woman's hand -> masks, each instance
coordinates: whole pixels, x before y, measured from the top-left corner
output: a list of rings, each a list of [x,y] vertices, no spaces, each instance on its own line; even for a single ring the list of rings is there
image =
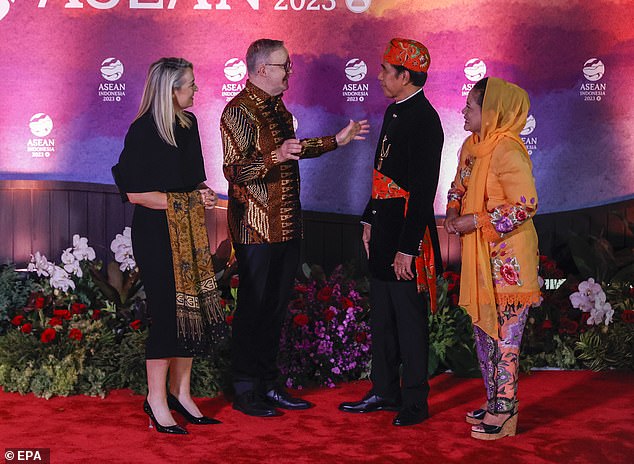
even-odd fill
[[[218,199],[217,195],[212,189],[208,188],[202,188],[204,189],[199,189],[205,209],[212,209],[216,206]]]
[[[453,229],[455,229],[454,233],[463,235],[471,232],[477,229],[477,218],[475,214],[468,214],[466,215],[462,215],[454,219],[452,222]]]

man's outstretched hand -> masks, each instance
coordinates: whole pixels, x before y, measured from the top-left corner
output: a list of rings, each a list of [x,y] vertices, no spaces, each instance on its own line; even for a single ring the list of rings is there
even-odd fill
[[[364,135],[368,133],[370,126],[367,120],[356,121],[350,120],[349,124],[336,134],[336,139],[338,146],[343,146],[347,144],[353,140],[365,140]]]

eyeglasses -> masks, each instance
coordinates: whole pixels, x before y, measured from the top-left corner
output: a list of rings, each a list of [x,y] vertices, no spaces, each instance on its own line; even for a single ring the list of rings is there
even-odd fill
[[[283,68],[286,73],[289,73],[292,69],[292,62],[290,61],[285,62],[287,63],[280,64],[270,63],[266,63],[265,66],[272,66],[279,67]]]

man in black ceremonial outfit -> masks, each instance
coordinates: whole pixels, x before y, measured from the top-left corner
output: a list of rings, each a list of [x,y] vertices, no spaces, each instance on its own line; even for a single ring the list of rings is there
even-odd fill
[[[339,407],[341,411],[362,413],[382,410],[399,411],[392,423],[397,426],[417,425],[428,417],[428,323],[427,292],[435,306],[435,272],[442,269],[433,206],[438,180],[444,135],[439,117],[423,92],[430,60],[427,48],[419,42],[406,39],[392,39],[386,49],[378,78],[386,96],[395,100],[386,110],[375,157],[372,194],[363,215],[363,241],[368,255],[371,274],[372,389],[362,400],[342,403]],[[402,365],[402,377],[398,372]]]

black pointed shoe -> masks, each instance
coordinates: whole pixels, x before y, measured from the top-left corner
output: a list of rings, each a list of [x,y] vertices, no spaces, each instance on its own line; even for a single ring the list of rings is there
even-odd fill
[[[400,402],[392,399],[384,398],[376,394],[368,393],[362,400],[354,402],[344,402],[339,405],[339,410],[346,412],[359,413],[365,413],[379,411],[399,411],[401,406]]]
[[[150,428],[152,428],[152,423],[157,431],[161,433],[173,434],[178,435],[178,434],[183,435],[188,434],[187,430],[186,430],[177,424],[176,425],[166,426],[161,425],[156,419],[150,406],[146,398],[143,406],[144,412],[149,416],[150,420]]]
[[[418,424],[426,420],[429,416],[428,409],[426,406],[416,405],[410,405],[404,407],[397,415],[393,421],[393,425],[398,426],[409,426]]]
[[[253,390],[249,390],[235,397],[232,408],[250,416],[261,417],[273,417],[282,415],[279,411],[267,403],[258,395]]]
[[[302,410],[311,408],[313,404],[303,399],[294,397],[292,396],[282,388],[273,388],[266,392],[264,396],[265,402],[273,406],[273,407],[290,410]]]
[[[168,405],[170,409],[174,410],[181,414],[187,421],[193,424],[200,425],[207,425],[220,424],[221,422],[219,420],[205,416],[197,417],[188,412],[186,409],[175,396],[168,392],[167,399]]]

